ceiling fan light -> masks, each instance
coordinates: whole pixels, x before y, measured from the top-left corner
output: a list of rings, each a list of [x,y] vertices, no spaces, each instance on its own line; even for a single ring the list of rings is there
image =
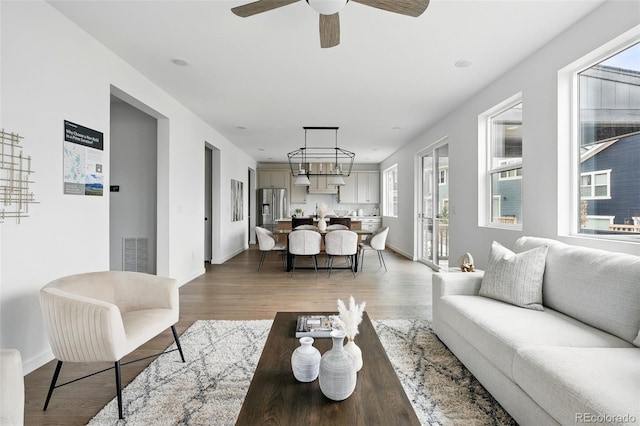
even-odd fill
[[[295,180],[294,185],[295,186],[310,186],[310,181],[306,174],[304,169],[301,169]]]
[[[338,12],[347,4],[348,0],[307,0],[307,3],[317,12],[324,15],[332,15]]]

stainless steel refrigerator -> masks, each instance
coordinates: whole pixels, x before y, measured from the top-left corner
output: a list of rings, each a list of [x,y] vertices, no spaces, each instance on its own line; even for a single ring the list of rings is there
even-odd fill
[[[258,225],[270,230],[273,231],[277,229],[277,219],[285,218],[289,217],[289,203],[287,191],[285,188],[273,188],[269,189],[257,189],[257,208],[258,206],[257,219]]]

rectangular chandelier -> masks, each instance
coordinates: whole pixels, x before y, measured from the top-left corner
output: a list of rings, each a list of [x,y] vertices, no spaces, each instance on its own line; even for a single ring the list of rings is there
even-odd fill
[[[297,178],[294,185],[299,186],[310,186],[309,176],[327,176],[329,185],[341,186],[345,184],[343,177],[351,174],[352,167],[354,162],[355,154],[352,152],[338,147],[337,140],[337,135],[338,127],[303,127],[305,134],[305,141],[304,146],[287,154],[292,176]],[[316,132],[334,132],[335,136],[335,146],[307,146],[307,135],[309,131]]]

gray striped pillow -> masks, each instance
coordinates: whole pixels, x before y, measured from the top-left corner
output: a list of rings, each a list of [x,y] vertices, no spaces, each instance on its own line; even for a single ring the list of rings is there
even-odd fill
[[[494,241],[492,245],[488,265],[479,292],[480,296],[488,297],[522,307],[537,310],[543,310],[542,301],[542,284],[548,247],[542,246],[517,254]]]

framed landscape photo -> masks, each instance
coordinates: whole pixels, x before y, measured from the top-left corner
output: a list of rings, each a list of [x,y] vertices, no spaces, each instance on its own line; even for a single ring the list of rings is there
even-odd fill
[[[233,222],[243,220],[243,182],[231,179],[231,208],[232,206],[231,217]]]

